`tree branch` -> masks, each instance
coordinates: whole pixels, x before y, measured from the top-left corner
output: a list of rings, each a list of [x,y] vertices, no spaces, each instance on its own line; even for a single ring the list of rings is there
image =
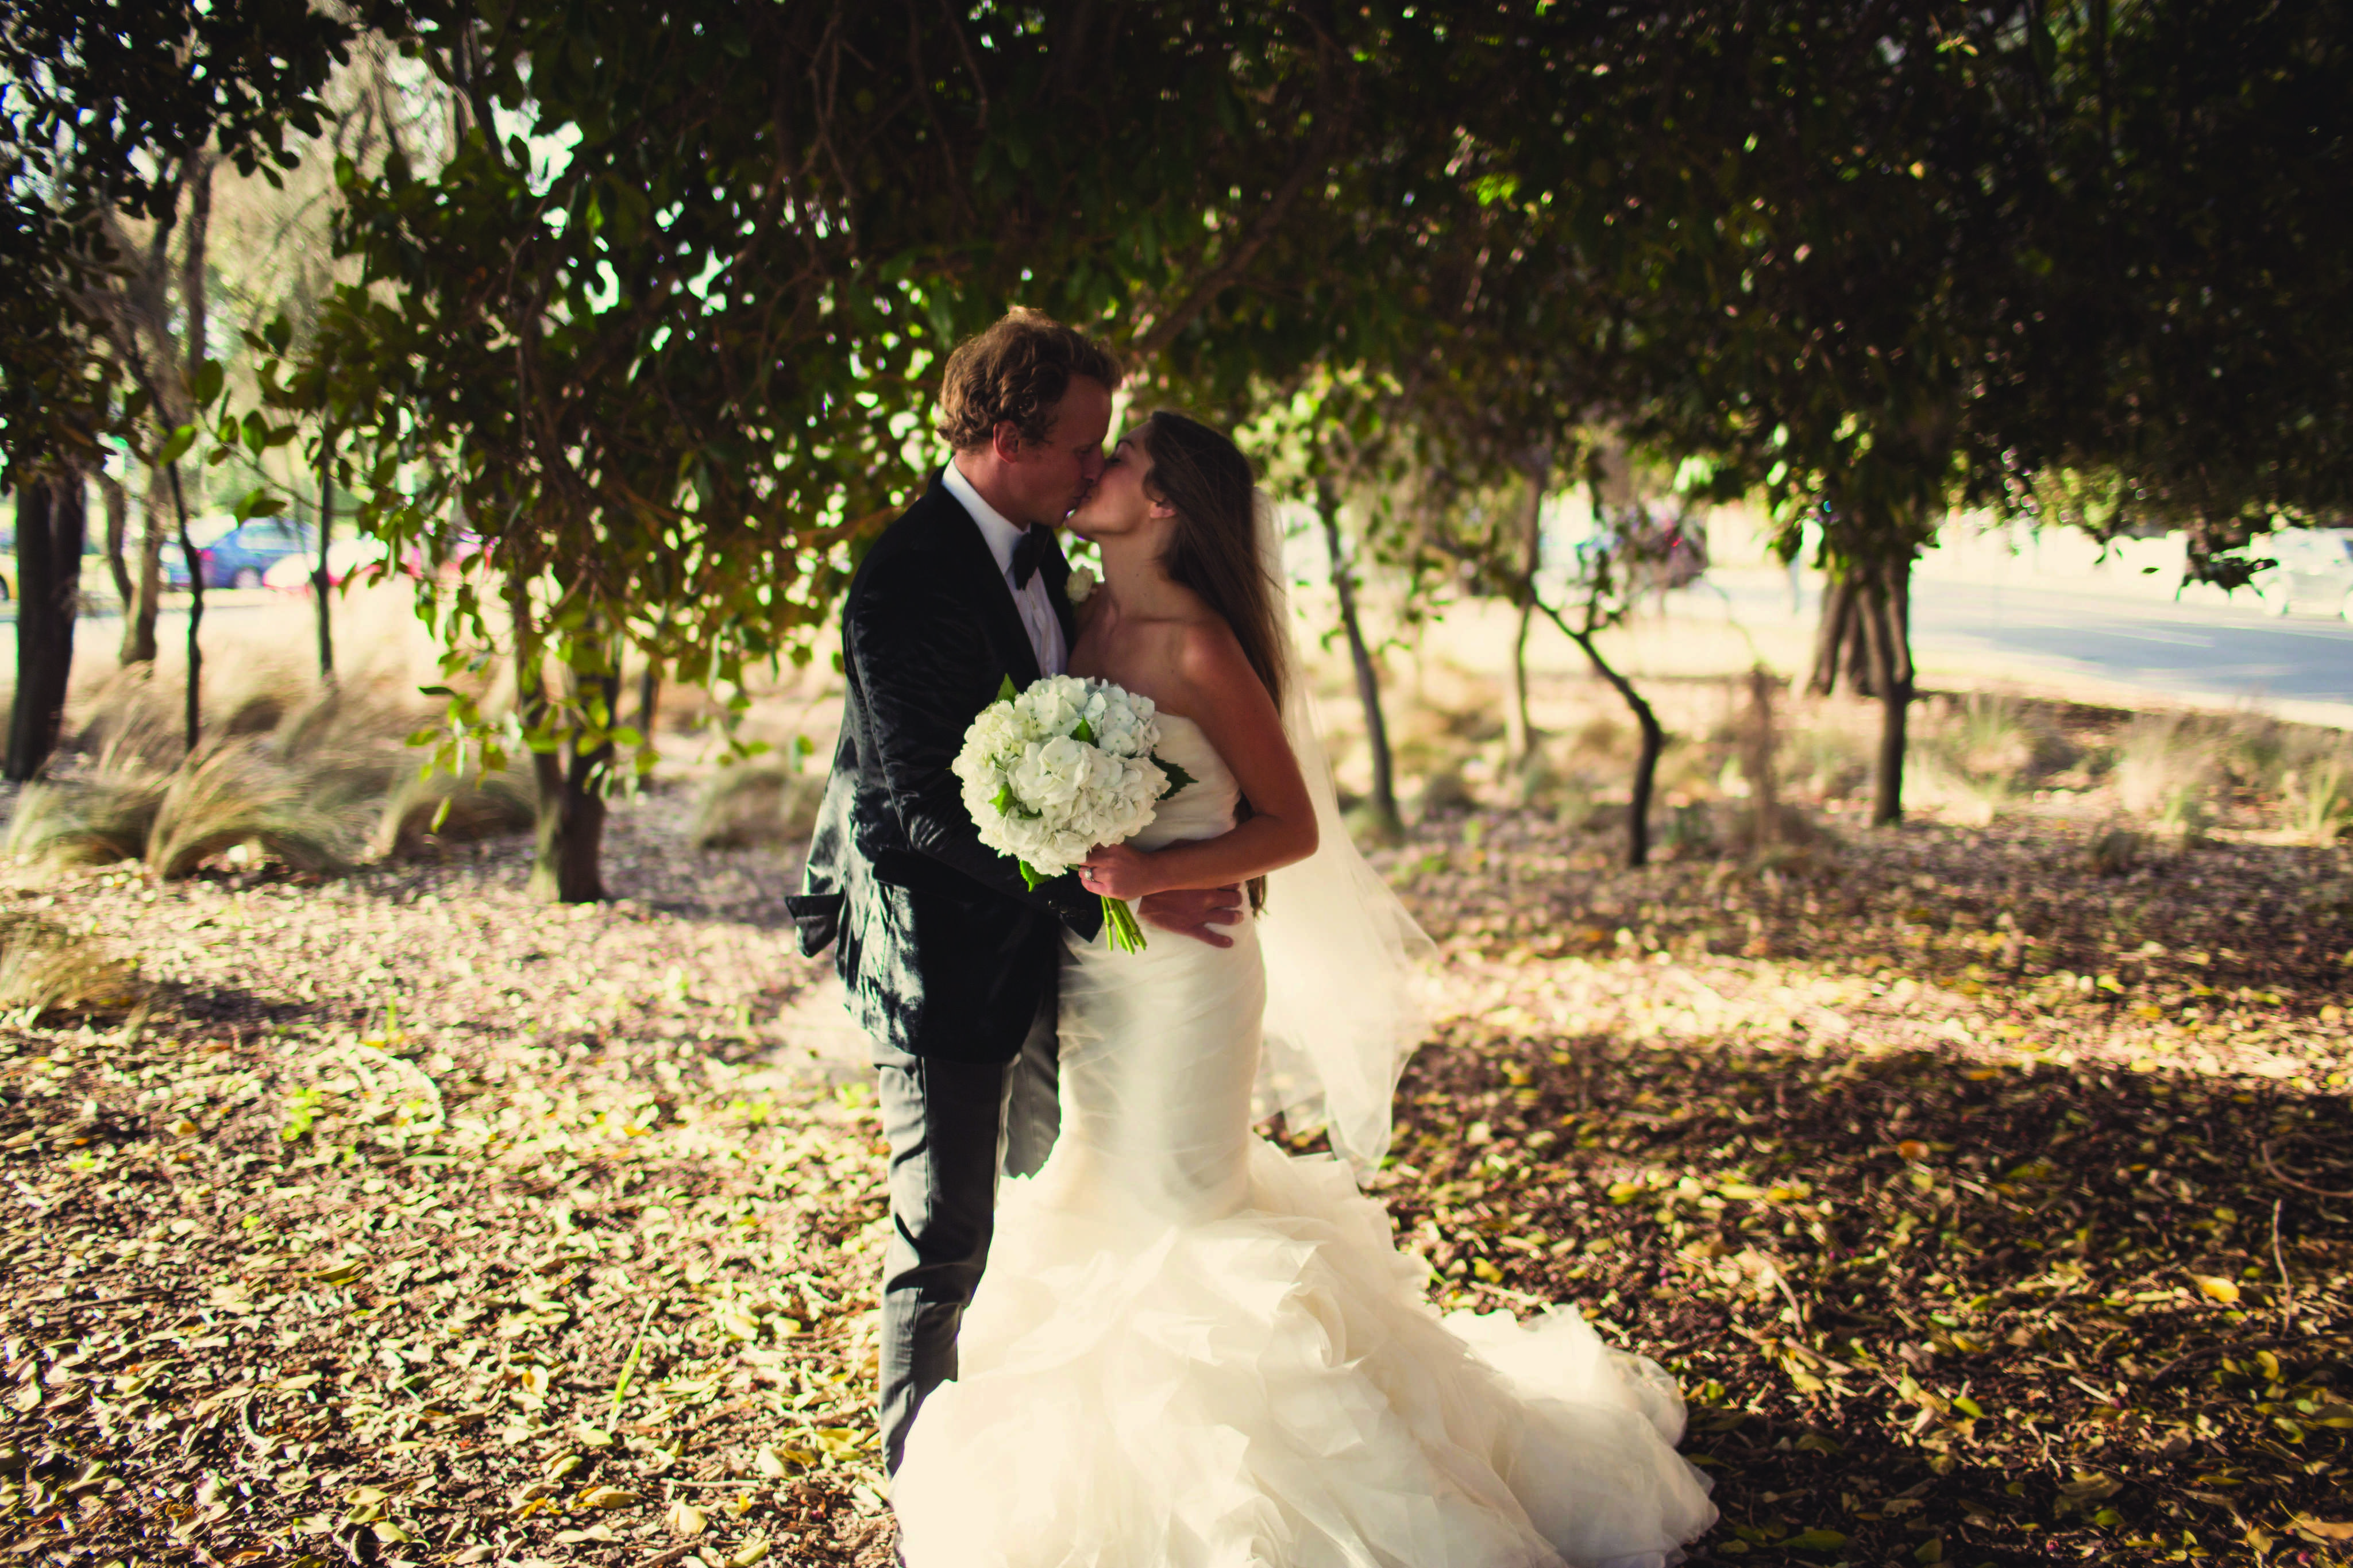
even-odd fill
[[[1319,101],[1317,123],[1285,179],[1270,198],[1232,253],[1205,278],[1170,312],[1152,321],[1130,342],[1133,351],[1143,359],[1155,357],[1225,289],[1242,275],[1263,247],[1278,232],[1309,179],[1324,165],[1339,128],[1339,116]],[[1319,92],[1319,100],[1328,100],[1328,94]]]

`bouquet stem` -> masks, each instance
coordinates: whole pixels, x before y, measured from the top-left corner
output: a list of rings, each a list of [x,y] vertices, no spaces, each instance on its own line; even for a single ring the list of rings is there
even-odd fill
[[[1145,950],[1146,942],[1140,925],[1129,906],[1124,900],[1105,897],[1101,900],[1107,943],[1115,951],[1125,952],[1140,952]]]

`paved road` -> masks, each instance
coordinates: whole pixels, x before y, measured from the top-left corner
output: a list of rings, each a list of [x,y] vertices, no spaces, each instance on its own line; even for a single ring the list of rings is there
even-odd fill
[[[2353,626],[2338,619],[2272,616],[2254,608],[2194,607],[2013,586],[1998,587],[1928,581],[1914,600],[1915,637],[1921,648],[2042,664],[2055,674],[2078,673],[2149,691],[2228,700],[2253,699],[2280,704],[2323,703],[2353,705]]]
[[[2285,716],[2353,725],[2353,626],[2337,619],[2274,616],[2253,606],[2189,605],[2051,588],[1958,582],[1925,576],[1915,583],[1914,646],[1930,681],[1974,674],[2063,689],[2081,681],[2088,700],[2106,700],[2129,692],[2205,705],[2259,701]],[[1810,580],[1802,609],[1793,618],[1786,578],[1771,571],[1711,573],[1735,616],[1751,626],[1811,632],[1819,584]],[[1694,590],[1689,613],[1704,615]]]

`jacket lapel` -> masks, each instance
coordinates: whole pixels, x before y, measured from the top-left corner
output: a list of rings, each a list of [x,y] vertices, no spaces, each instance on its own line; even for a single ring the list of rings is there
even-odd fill
[[[1071,571],[1057,538],[1039,568],[1047,582],[1048,595],[1062,631],[1065,650],[1075,649],[1078,636],[1074,610],[1067,596],[1067,583]]]
[[[977,524],[955,496],[934,476],[932,489],[943,507],[946,525],[942,531],[942,544],[957,581],[973,583],[975,599],[987,615],[992,636],[1018,688],[1037,681],[1041,672],[1010,588]]]

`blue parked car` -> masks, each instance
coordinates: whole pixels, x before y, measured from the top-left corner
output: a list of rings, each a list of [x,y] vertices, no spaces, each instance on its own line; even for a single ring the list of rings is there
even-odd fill
[[[190,537],[197,545],[206,586],[212,588],[259,588],[269,567],[289,556],[308,553],[315,549],[315,531],[311,526],[280,518],[261,518],[216,531],[192,521]],[[165,585],[185,590],[190,584],[185,558],[174,539],[166,542],[162,563]]]

